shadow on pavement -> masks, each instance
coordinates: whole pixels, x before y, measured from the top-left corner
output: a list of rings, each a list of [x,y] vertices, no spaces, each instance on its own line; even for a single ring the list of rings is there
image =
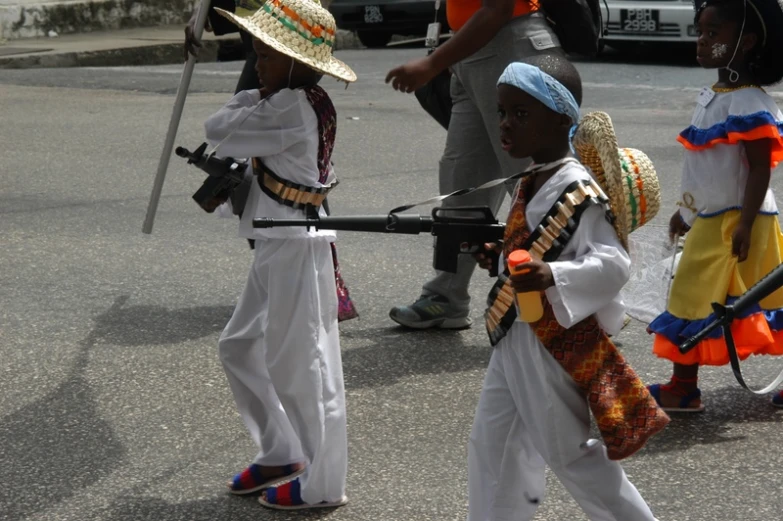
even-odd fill
[[[110,425],[100,417],[94,394],[84,374],[88,364],[90,351],[98,343],[109,343],[121,346],[165,345],[200,338],[221,330],[230,317],[233,310],[231,306],[201,307],[170,310],[159,306],[124,306],[130,297],[121,295],[108,310],[94,319],[95,327],[81,343],[69,376],[55,389],[16,412],[0,419],[0,503],[3,521],[19,521],[71,497],[76,491],[98,483],[120,467],[127,451],[117,440]]]
[[[242,521],[261,521],[266,520],[285,521],[307,519],[327,519],[335,511],[331,509],[295,512],[274,512],[263,508],[256,502],[255,497],[236,498],[232,497],[224,497],[186,502],[177,504],[156,498],[129,497],[120,500],[113,504],[102,518],[113,521],[212,521],[221,520]]]
[[[783,415],[780,410],[771,406],[767,397],[756,396],[738,387],[727,387],[719,389],[704,391],[703,399],[706,409],[703,413],[671,413],[672,420],[666,428],[652,439],[644,451],[651,453],[666,453],[687,450],[695,446],[714,445],[745,439],[746,435],[733,435],[729,432],[737,425],[751,423],[774,423],[783,426]]]
[[[120,346],[145,346],[174,344],[207,336],[223,329],[233,313],[233,306],[206,306],[189,308],[171,309],[159,306],[141,305],[123,307],[130,297],[122,296],[116,299],[115,303],[110,310],[97,318],[93,336],[100,341]]]
[[[440,330],[415,331],[390,327],[381,327],[372,329],[342,330],[341,337],[345,339],[357,339],[361,341],[361,347],[345,350],[342,354],[346,389],[389,386],[408,376],[433,374],[454,373],[486,368],[491,352],[489,345],[479,348],[474,343],[466,342],[462,332]]]
[[[81,342],[79,351],[69,376],[57,388],[14,413],[0,419],[0,495],[0,512],[4,521],[20,521],[35,513],[46,509],[70,497],[77,491],[95,484],[105,478],[121,466],[127,451],[116,438],[110,425],[100,417],[93,392],[84,374],[88,363],[90,350],[96,343],[97,337],[94,330]],[[111,316],[118,306],[116,302],[102,317]]]

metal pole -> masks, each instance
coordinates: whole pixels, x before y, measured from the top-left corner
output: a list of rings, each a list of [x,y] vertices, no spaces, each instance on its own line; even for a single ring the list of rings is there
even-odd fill
[[[183,70],[166,138],[159,162],[157,172],[152,190],[142,231],[147,234],[151,233],[155,216],[172,151],[192,75],[196,61],[196,57],[190,54]],[[199,9],[194,29],[194,36],[200,41],[202,36],[211,0],[202,0]]]

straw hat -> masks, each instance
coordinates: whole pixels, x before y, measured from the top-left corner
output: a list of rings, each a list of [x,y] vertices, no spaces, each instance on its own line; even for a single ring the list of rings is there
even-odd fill
[[[276,50],[313,69],[346,82],[356,82],[356,74],[345,64],[332,56],[335,41],[336,25],[333,16],[315,0],[267,0],[262,3],[261,8],[249,17],[242,17],[216,7],[216,11],[253,36]]]
[[[660,206],[660,189],[656,172],[648,156],[639,150],[630,148],[619,148],[611,120],[607,113],[600,112],[591,112],[581,119],[574,138],[573,143],[582,164],[591,169],[594,176],[610,200],[610,205],[615,218],[614,226],[623,245],[627,249],[629,234],[654,218]]]

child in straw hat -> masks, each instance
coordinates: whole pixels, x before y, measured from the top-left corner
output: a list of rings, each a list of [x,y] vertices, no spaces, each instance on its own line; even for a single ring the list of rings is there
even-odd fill
[[[683,252],[671,287],[667,309],[649,325],[649,329],[654,335],[653,353],[673,362],[673,373],[668,383],[650,385],[650,390],[665,410],[690,413],[704,411],[698,381],[699,367],[705,365],[725,365],[729,363],[727,346],[719,329],[686,354],[679,353],[678,346],[714,319],[711,303],[729,304],[783,261],[783,239],[778,220],[778,209],[770,187],[771,171],[783,158],[783,114],[772,97],[761,87],[778,83],[783,77],[783,6],[779,0],[698,0],[695,19],[698,30],[697,59],[703,68],[718,70],[717,82],[699,94],[691,125],[679,134],[678,140],[685,148],[679,209],[670,219],[670,233],[674,236],[687,234]],[[743,360],[752,355],[783,355],[783,289],[779,289],[735,320],[731,328],[739,358]],[[783,407],[783,393],[773,398],[773,405]]]
[[[526,273],[510,275],[506,266],[490,294],[486,325],[494,348],[475,416],[468,449],[469,521],[484,521],[504,519],[532,520],[545,492],[545,465],[549,465],[591,520],[654,521],[652,512],[617,461],[636,452],[669,421],[607,336],[621,331],[625,311],[618,293],[629,277],[630,259],[623,245],[629,230],[623,229],[619,238],[608,217],[624,207],[622,188],[617,198],[609,197],[571,153],[570,133],[580,114],[574,94],[582,91],[578,73],[566,60],[555,58],[537,67],[524,63],[512,63],[498,80],[498,92],[502,147],[513,157],[531,157],[534,162],[516,187],[500,255],[505,259],[516,249],[530,250],[533,260],[519,267]],[[519,321],[513,292],[539,292],[545,312],[536,323]],[[606,445],[589,438],[591,410]],[[478,254],[479,266],[489,268],[491,255]],[[619,163],[617,147],[611,160]]]
[[[256,217],[305,218],[305,211],[317,208],[336,181],[330,160],[335,141],[336,113],[329,96],[318,84],[324,73],[349,83],[357,78],[349,67],[332,56],[336,26],[330,13],[311,0],[267,0],[255,14],[244,18],[219,9],[219,13],[253,35],[257,58],[256,69],[262,89],[240,92],[205,122],[207,139],[224,156],[252,159],[255,177],[239,225],[240,236],[256,240],[255,256],[245,288],[219,342],[219,354],[241,416],[260,450],[251,464],[228,485],[234,495],[262,491],[261,504],[277,510],[340,506],[346,502],[347,443],[344,389],[338,328],[338,305],[332,249],[334,232],[293,228],[255,229],[251,223]]]

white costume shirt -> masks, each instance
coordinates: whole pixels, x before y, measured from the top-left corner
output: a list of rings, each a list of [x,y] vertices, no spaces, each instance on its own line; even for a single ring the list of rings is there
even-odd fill
[[[625,308],[619,291],[630,278],[630,257],[621,244],[602,207],[592,206],[583,213],[576,231],[557,260],[549,264],[553,274],[555,285],[546,290],[546,296],[552,306],[556,319],[565,328],[570,328],[591,315],[595,315],[600,326],[608,335],[616,335],[622,329]],[[539,224],[566,187],[574,181],[591,179],[590,173],[580,164],[571,162],[565,165],[547,181],[526,205],[527,228],[531,231]],[[530,326],[516,320],[513,327]]]
[[[728,210],[742,208],[749,169],[743,140],[759,139],[758,131],[779,135],[783,115],[772,98],[759,88],[747,88],[725,93],[717,93],[706,87],[699,95],[695,112],[690,126],[680,134],[678,141],[686,147],[681,187],[681,206],[680,213],[687,225],[692,225],[697,216],[707,217],[716,215]],[[777,214],[777,208],[772,190],[768,189],[759,213]]]
[[[302,89],[284,89],[261,101],[259,90],[240,91],[222,108],[205,122],[206,137],[211,147],[221,143],[217,152],[217,156],[248,160],[259,157],[269,169],[280,177],[299,184],[320,188],[333,182],[336,176],[331,168],[325,183],[319,183],[318,154],[319,133],[316,115]],[[307,229],[303,227],[253,228],[252,219],[260,217],[279,219],[305,219],[305,212],[279,203],[267,196],[254,178],[239,227],[239,236],[247,239],[334,237],[334,231]],[[219,214],[231,216],[230,200],[218,209]],[[252,175],[252,166],[248,165],[246,175]],[[319,214],[326,216],[322,207]]]

